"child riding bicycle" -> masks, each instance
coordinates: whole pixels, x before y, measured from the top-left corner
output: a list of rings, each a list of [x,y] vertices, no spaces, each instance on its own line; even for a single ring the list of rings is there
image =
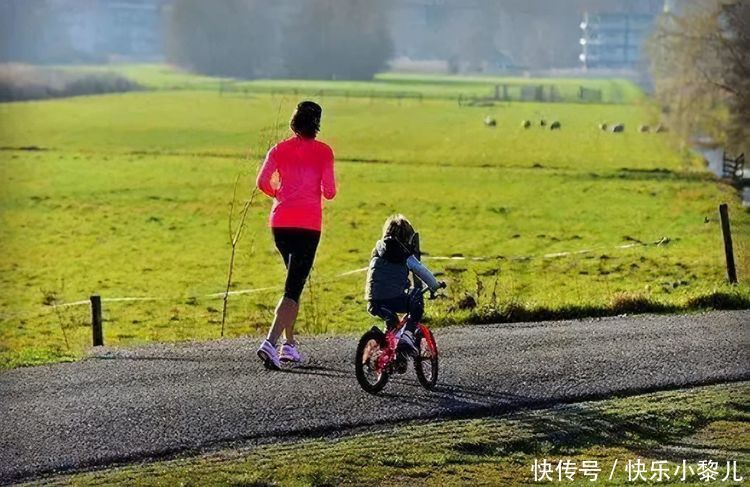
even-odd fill
[[[397,313],[408,313],[409,316],[398,343],[397,350],[398,354],[414,357],[419,355],[414,334],[418,323],[422,318],[424,307],[424,301],[422,289],[422,281],[433,292],[444,286],[420,261],[419,236],[409,221],[401,214],[389,216],[383,227],[382,238],[377,241],[373,250],[366,278],[365,297],[369,314],[384,319],[387,329],[393,329],[400,322]],[[410,271],[413,276],[413,284],[409,279]]]

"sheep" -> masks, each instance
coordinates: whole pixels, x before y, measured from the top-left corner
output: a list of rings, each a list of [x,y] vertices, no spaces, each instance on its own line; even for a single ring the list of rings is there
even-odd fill
[[[484,124],[489,127],[494,127],[497,125],[496,120],[492,117],[488,115],[484,120]]]
[[[532,125],[530,120],[524,120],[522,123],[522,127],[525,129],[527,129],[531,127],[531,125]]]
[[[600,123],[599,125],[599,129],[602,131],[606,131],[608,127],[607,123]]]
[[[638,129],[640,133],[646,133],[650,132],[650,127],[647,125],[640,125]]]
[[[620,133],[624,132],[625,128],[625,126],[623,123],[619,123],[615,125],[611,128],[612,133]]]
[[[558,121],[553,121],[550,125],[550,130],[560,130],[561,128],[561,123]]]

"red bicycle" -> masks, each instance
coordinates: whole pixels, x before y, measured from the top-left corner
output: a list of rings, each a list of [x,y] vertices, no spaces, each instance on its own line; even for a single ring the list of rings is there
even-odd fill
[[[399,356],[396,351],[398,342],[409,315],[403,317],[395,328],[384,332],[376,326],[364,334],[359,341],[355,357],[355,370],[357,379],[361,387],[368,393],[377,394],[386,384],[393,373],[404,374],[408,367],[408,361]],[[419,353],[414,360],[415,371],[419,382],[424,387],[429,390],[433,389],[437,382],[438,376],[438,349],[434,338],[429,328],[420,322],[416,327],[415,336]],[[435,299],[435,293],[431,291],[429,299]],[[426,293],[430,289],[426,288],[421,292]]]

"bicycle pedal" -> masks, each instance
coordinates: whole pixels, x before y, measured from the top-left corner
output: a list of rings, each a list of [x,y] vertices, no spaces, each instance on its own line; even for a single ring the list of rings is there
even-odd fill
[[[395,369],[396,373],[401,374],[403,374],[407,372],[408,368],[408,361],[403,359],[399,359],[395,364]]]

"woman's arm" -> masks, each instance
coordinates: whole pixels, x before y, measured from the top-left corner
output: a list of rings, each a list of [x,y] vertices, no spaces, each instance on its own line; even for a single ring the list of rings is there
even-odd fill
[[[336,184],[334,166],[334,156],[332,151],[330,151],[330,156],[326,162],[324,163],[321,180],[321,187],[324,198],[330,200],[334,198],[336,194]]]
[[[277,165],[274,157],[275,147],[268,152],[259,172],[256,181],[257,187],[264,193],[270,197],[275,197],[277,190],[272,183],[273,174],[277,171]]]

